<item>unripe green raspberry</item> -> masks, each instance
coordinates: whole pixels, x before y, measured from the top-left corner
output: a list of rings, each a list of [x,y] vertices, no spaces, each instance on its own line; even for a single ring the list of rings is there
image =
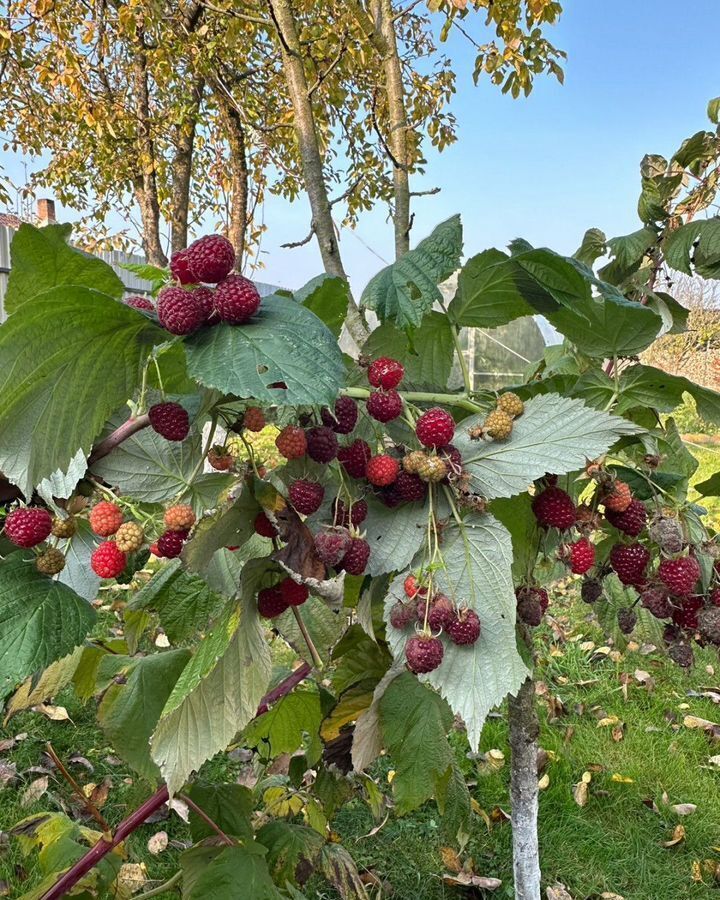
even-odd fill
[[[48,576],[53,576],[61,572],[65,566],[65,558],[62,552],[55,548],[49,548],[37,557],[35,564],[39,572]]]

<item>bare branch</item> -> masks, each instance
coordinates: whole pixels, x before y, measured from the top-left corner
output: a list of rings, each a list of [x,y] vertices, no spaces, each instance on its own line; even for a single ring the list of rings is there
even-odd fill
[[[293,242],[289,242],[281,245],[281,248],[288,249],[292,249],[303,246],[309,243],[312,239],[315,234],[315,227],[312,223],[310,230],[307,236],[303,239],[299,241]]]

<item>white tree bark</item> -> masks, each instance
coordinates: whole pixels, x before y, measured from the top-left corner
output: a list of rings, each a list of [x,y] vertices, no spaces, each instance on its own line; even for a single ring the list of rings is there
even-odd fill
[[[540,900],[540,885],[541,879],[537,825],[538,817],[538,783],[537,762],[539,726],[537,714],[533,679],[528,678],[519,689],[517,696],[509,698],[509,715],[511,762],[511,788],[514,884],[516,900]]]

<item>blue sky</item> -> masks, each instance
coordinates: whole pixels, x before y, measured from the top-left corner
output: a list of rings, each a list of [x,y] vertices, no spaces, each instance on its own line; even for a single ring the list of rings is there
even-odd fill
[[[484,81],[474,88],[471,77],[474,53],[459,34],[448,45],[458,72],[458,90],[453,107],[458,120],[459,141],[441,154],[429,153],[427,175],[414,181],[413,189],[442,188],[438,196],[416,199],[413,243],[427,234],[436,223],[457,212],[462,213],[467,256],[493,245],[502,247],[517,235],[562,252],[573,252],[587,227],[601,227],[610,237],[639,227],[635,210],[639,187],[639,161],[646,152],[670,155],[684,137],[709,125],[705,113],[708,99],[720,94],[720,66],[717,53],[718,0],[697,0],[683,5],[676,0],[565,0],[565,13],[549,37],[568,53],[564,87],[549,78],[538,81],[529,99],[513,101]],[[321,270],[320,258],[314,244],[295,250],[280,250],[280,244],[305,236],[311,216],[304,200],[291,205],[272,197],[266,203],[264,221],[270,226],[261,246],[265,269],[255,274],[261,280],[296,288]],[[355,234],[342,230],[341,251],[354,288],[358,292],[383,263],[367,247],[389,260],[393,238],[384,207],[364,216]]]

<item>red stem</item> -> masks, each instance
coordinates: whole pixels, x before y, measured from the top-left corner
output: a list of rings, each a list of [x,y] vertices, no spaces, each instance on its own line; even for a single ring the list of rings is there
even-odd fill
[[[106,438],[94,447],[88,459],[88,465],[92,465],[93,463],[106,456],[121,443],[150,424],[149,417],[146,413],[135,418],[131,418],[121,425]]]
[[[54,885],[42,895],[41,900],[59,900],[108,853],[145,822],[147,818],[163,806],[169,799],[167,787],[163,785],[151,797],[119,824],[115,832],[109,840],[103,837],[80,859],[58,879]],[[256,717],[268,711],[270,705],[287,694],[311,672],[311,666],[305,661],[274,689],[264,696],[256,712]]]

